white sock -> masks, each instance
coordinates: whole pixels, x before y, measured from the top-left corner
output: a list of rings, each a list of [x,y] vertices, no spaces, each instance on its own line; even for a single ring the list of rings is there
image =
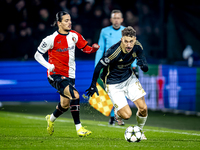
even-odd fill
[[[50,121],[54,122],[57,118],[53,115],[53,112],[50,117]]]
[[[79,124],[77,124],[75,125],[76,129],[77,132],[82,126],[80,122]]]
[[[138,116],[138,112],[137,111],[136,116],[137,124],[142,130],[146,122],[148,114],[146,117],[144,117]]]

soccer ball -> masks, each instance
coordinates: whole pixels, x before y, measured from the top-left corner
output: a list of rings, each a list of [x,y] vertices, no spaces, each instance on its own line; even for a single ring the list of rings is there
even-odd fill
[[[140,142],[141,140],[142,135],[142,131],[140,127],[136,126],[129,126],[126,130],[124,134],[124,136],[126,140],[126,141],[131,142]]]

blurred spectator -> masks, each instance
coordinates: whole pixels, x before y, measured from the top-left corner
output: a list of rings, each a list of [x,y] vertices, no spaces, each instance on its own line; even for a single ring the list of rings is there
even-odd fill
[[[129,10],[125,12],[125,22],[126,26],[132,26],[133,27],[138,24],[138,20],[139,20],[137,16],[135,16],[131,10]]]
[[[4,36],[3,41],[1,41],[1,47],[5,47],[2,45],[7,45],[7,43],[16,43],[14,44],[9,44],[13,46],[8,46],[8,48],[15,52],[16,56],[11,57],[21,57],[27,53],[32,52],[30,51],[22,52],[22,43],[26,42],[30,42],[30,39],[33,40],[30,45],[33,45],[44,38],[48,34],[54,29],[49,26],[53,23],[52,15],[55,15],[55,12],[63,10],[67,11],[71,14],[71,18],[73,22],[72,26],[78,30],[82,30],[82,34],[88,42],[92,43],[98,40],[100,31],[103,28],[110,25],[110,14],[113,9],[119,9],[122,7],[123,1],[105,0],[62,0],[0,0],[0,14],[1,20],[6,20],[6,22],[1,25],[0,32],[2,32]],[[138,0],[133,2],[134,6],[128,6],[123,9],[125,15],[124,17],[125,19],[123,25],[130,25],[134,27],[137,33],[137,36],[143,45],[146,52],[151,57],[157,54],[156,48],[159,44],[159,34],[160,34],[158,21],[158,11],[154,11],[157,7],[153,1],[148,1]],[[9,58],[11,55],[4,55],[4,56]],[[25,45],[23,49],[29,46]],[[16,46],[20,46],[21,48],[17,48]],[[91,55],[86,57],[91,57]],[[17,41],[19,42],[17,45]],[[17,52],[19,49],[19,53]]]
[[[106,17],[110,17],[111,11],[114,9],[121,9],[121,7],[115,2],[111,0],[103,0],[102,8],[104,13],[105,13]]]
[[[16,32],[16,28],[15,24],[9,24],[7,29],[6,38],[10,40],[11,42],[15,40],[16,40],[17,37]]]
[[[47,26],[51,26],[50,25],[53,21],[50,16],[49,11],[45,8],[41,8],[39,11],[39,20],[38,21],[43,23]]]
[[[34,42],[34,40],[32,36],[32,29],[30,27],[26,27],[22,29],[19,32],[19,37],[16,41],[16,51],[14,52],[15,56],[21,60],[27,60],[28,58],[32,58],[35,52],[36,48]]]
[[[102,21],[101,26],[102,27],[96,30],[94,35],[93,40],[94,43],[98,43],[99,36],[102,28],[104,28],[110,25],[111,25],[110,20],[110,18],[104,18]]]
[[[1,23],[1,29],[0,29],[1,31],[5,31],[5,30],[9,24],[15,22],[16,17],[13,18],[13,14],[15,14],[15,6],[13,0],[0,0],[0,17],[2,21],[5,20],[7,20],[3,22],[5,23]],[[8,18],[12,18],[13,19],[8,19]]]
[[[74,5],[78,6],[82,4],[82,0],[71,0],[70,3],[70,5]]]
[[[94,10],[94,12],[92,18],[92,22],[90,24],[92,25],[91,29],[94,31],[95,31],[100,28],[102,27],[102,21],[105,17],[105,15],[102,10],[101,7],[96,7]]]
[[[75,26],[73,27],[75,31],[76,31],[81,34],[83,33],[82,30],[82,26],[79,24],[75,24],[77,25],[73,25]]]
[[[74,24],[78,24],[80,20],[79,19],[78,7],[74,5],[75,6],[72,6],[70,10],[71,20],[73,23]]]
[[[70,0],[59,0],[58,3],[58,5],[55,11],[55,13],[59,11],[65,11],[69,12],[69,6],[68,1]]]
[[[0,54],[1,52],[0,58],[3,59],[8,58],[12,58],[13,57],[12,46],[10,42],[9,41],[8,39],[7,41],[5,34],[1,32],[0,33]]]

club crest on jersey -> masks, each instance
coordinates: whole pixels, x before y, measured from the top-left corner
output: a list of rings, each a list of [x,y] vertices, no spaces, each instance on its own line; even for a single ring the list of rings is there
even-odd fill
[[[134,51],[132,54],[133,57],[137,57],[136,53]]]
[[[76,38],[74,37],[72,37],[73,42],[76,42]]]

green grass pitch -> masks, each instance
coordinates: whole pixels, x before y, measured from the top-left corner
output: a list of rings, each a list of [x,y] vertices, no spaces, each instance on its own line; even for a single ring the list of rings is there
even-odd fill
[[[83,126],[87,126],[87,129],[91,130],[92,134],[87,137],[78,137],[76,133],[75,127],[72,118],[61,117],[56,120],[55,125],[55,131],[53,135],[49,136],[46,130],[47,123],[44,115],[3,111],[0,111],[0,149],[21,150],[37,149],[38,150],[76,150],[74,149],[83,150],[129,150],[133,149],[136,150],[177,150],[196,150],[200,149],[200,131],[188,130],[180,130],[165,128],[149,126],[145,126],[144,130],[145,134],[148,139],[147,141],[142,141],[138,143],[128,143],[124,138],[124,134],[125,130],[130,124],[128,123],[124,126],[109,126],[107,121],[97,121],[91,120],[81,119]]]

